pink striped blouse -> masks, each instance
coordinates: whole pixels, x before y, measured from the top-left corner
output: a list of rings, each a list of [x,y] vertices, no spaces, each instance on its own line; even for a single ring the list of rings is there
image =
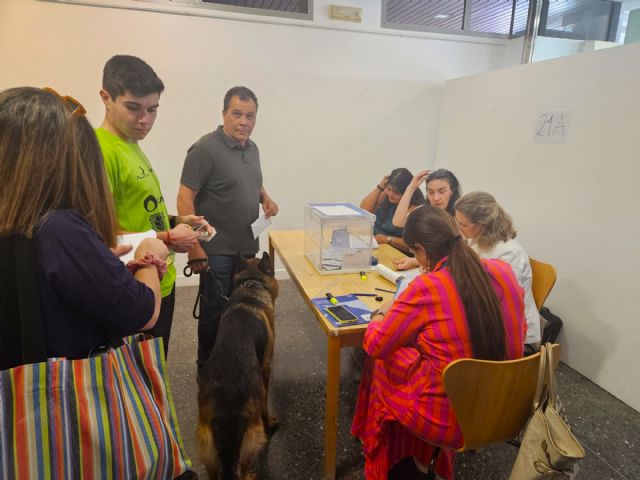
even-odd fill
[[[367,462],[376,462],[375,456],[390,449],[388,443],[394,441],[386,434],[394,430],[384,426],[384,422],[397,422],[409,433],[430,444],[453,448],[462,446],[462,436],[444,390],[442,373],[447,364],[457,359],[473,357],[470,335],[462,302],[444,259],[431,272],[416,278],[396,300],[383,320],[371,323],[365,335],[364,348],[375,360],[369,391],[360,390],[353,430],[363,441]],[[499,260],[482,260],[502,307],[506,336],[507,354],[509,359],[522,357],[526,326],[524,311],[524,293],[509,265]]]

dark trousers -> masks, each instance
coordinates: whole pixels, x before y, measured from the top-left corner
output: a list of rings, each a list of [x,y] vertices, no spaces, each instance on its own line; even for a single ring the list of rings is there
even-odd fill
[[[233,286],[233,278],[235,274],[236,256],[228,255],[208,255],[208,261],[209,271],[200,274],[199,296],[200,308],[198,323],[198,351],[197,362],[198,372],[199,374],[210,355],[215,343],[222,313],[226,305]],[[245,255],[245,258],[254,258],[256,255]]]
[[[154,327],[146,332],[156,337],[162,337],[164,345],[165,359],[167,358],[174,309],[175,303],[175,285],[172,289],[170,294],[162,298],[160,311],[158,319]]]
[[[226,299],[230,293],[235,267],[235,256],[217,255],[209,255],[208,260],[209,270],[200,274],[199,296],[200,308],[198,323],[198,348],[197,363],[198,373],[200,373],[214,346],[220,321],[221,314],[226,304]]]

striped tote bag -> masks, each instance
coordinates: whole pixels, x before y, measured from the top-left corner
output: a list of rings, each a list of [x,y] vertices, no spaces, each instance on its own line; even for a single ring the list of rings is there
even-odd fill
[[[50,359],[46,362],[23,365],[0,372],[0,479],[171,479],[185,472],[190,465],[181,438],[167,374],[161,339],[142,335],[126,338],[124,345],[97,356],[78,360]]]

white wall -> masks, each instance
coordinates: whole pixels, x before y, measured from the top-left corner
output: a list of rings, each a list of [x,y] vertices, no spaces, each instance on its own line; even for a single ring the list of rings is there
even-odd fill
[[[447,82],[443,99],[436,165],[449,168],[457,174],[466,192],[481,190],[490,191],[512,216],[519,230],[519,239],[532,257],[551,263],[558,269],[558,280],[546,304],[565,321],[562,338],[563,356],[568,364],[634,408],[640,411],[640,377],[636,371],[640,329],[638,309],[640,258],[638,247],[640,224],[638,213],[637,184],[640,177],[640,88],[640,43],[520,66]],[[534,144],[534,127],[541,112],[567,109],[570,115],[566,144]]]
[[[103,111],[98,95],[104,62],[114,54],[126,53],[142,57],[153,67],[166,84],[156,125],[142,145],[157,170],[170,211],[175,211],[175,202],[184,155],[191,144],[221,122],[222,97],[229,87],[242,83],[255,90],[261,107],[253,137],[261,149],[265,185],[282,209],[272,229],[302,228],[303,204],[309,201],[359,201],[383,175],[398,165],[414,170],[433,166],[443,83],[446,79],[487,71],[504,65],[507,41],[381,30],[379,1],[352,1],[348,4],[364,7],[362,25],[328,20],[328,0],[314,0],[314,21],[296,21],[207,10],[119,0],[104,3],[159,8],[198,16],[209,12],[225,19],[24,0],[1,0],[0,11],[0,89],[19,85],[52,86],[64,94],[71,94],[85,104],[94,125],[101,123]]]
[[[534,62],[552,59],[572,55],[578,54],[584,51],[584,41],[580,40],[560,38],[540,36],[537,36],[535,40],[533,59]]]

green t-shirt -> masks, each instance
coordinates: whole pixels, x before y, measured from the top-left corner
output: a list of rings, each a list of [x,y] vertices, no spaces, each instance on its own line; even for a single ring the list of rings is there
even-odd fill
[[[114,200],[117,218],[121,230],[129,232],[142,232],[151,229],[158,231],[165,231],[169,229],[169,219],[165,203],[160,188],[159,181],[147,157],[136,143],[131,143],[104,129],[98,127],[96,134],[103,154],[105,168]],[[170,294],[174,284],[176,275],[175,267],[171,264],[161,282],[161,289],[163,298]]]

